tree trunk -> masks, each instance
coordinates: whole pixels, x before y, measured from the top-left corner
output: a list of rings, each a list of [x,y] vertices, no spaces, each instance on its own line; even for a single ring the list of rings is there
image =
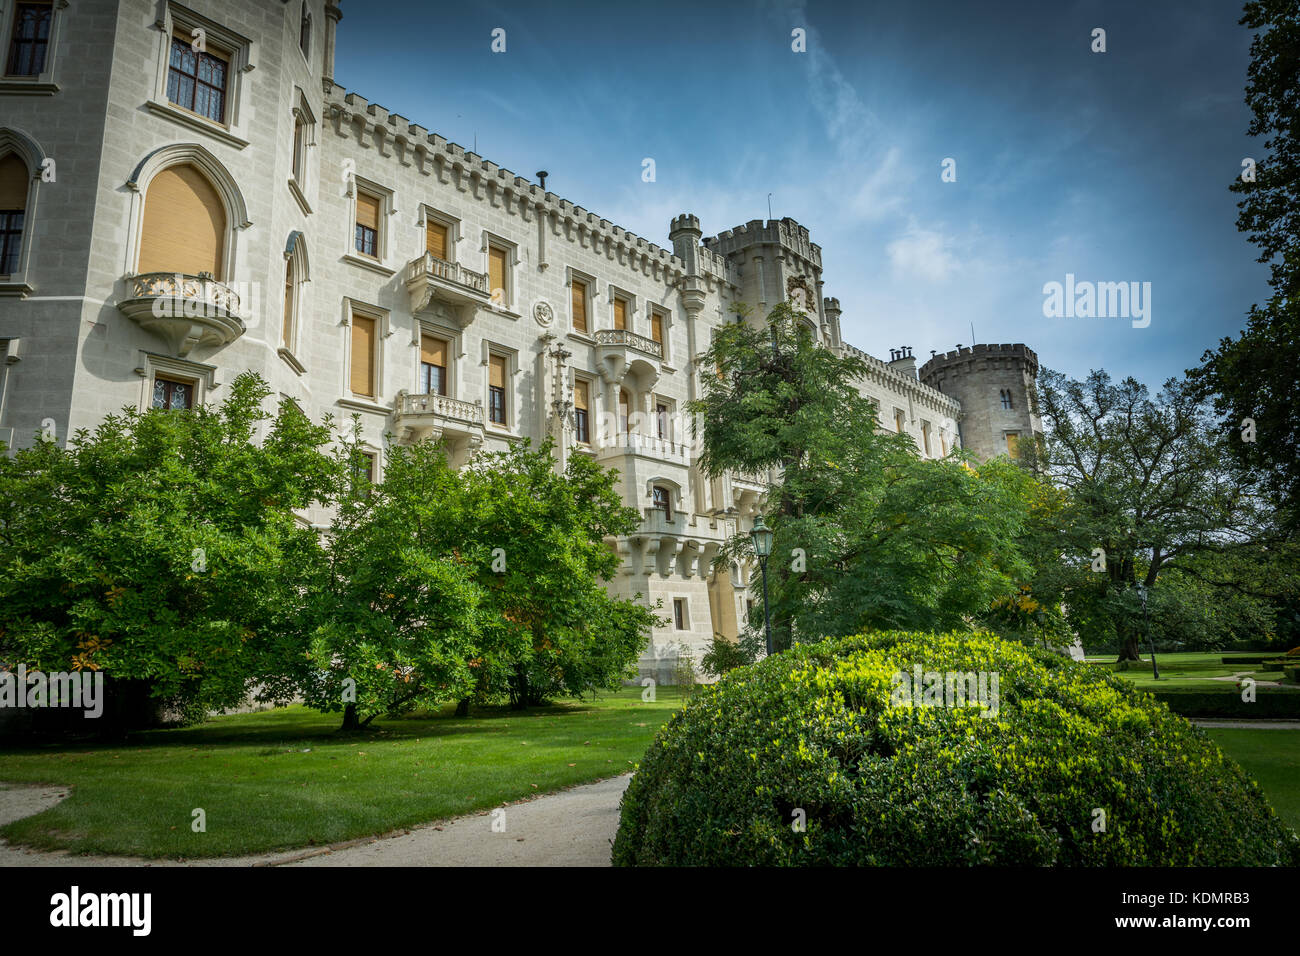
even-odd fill
[[[527,707],[529,694],[527,674],[524,665],[519,664],[510,682],[510,709],[515,710],[522,710]]]
[[[343,722],[340,730],[344,732],[353,732],[361,730],[361,724],[359,719],[359,715],[356,703],[346,703],[343,715]]]
[[[1123,640],[1117,662],[1141,662],[1138,636],[1134,634],[1130,634]]]
[[[460,700],[457,704],[455,712],[456,717],[469,717],[470,698],[467,697]]]

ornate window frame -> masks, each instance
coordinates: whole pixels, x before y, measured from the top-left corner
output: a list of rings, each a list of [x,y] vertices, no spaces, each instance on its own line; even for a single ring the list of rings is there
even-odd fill
[[[0,128],[0,157],[13,153],[28,166],[29,178],[17,270],[11,273],[0,275],[0,297],[13,296],[22,298],[32,293],[35,288],[28,282],[38,199],[42,182],[41,176],[46,156],[43,150],[35,140],[23,131],[10,127]]]
[[[247,207],[237,183],[225,166],[206,147],[196,143],[176,143],[153,150],[140,161],[125,184],[132,192],[125,252],[124,275],[131,276],[137,274],[147,191],[152,180],[162,170],[177,165],[192,164],[201,170],[222,199],[226,215],[226,237],[223,249],[223,275],[213,277],[221,283],[234,282],[239,248],[239,233],[253,225],[247,215]]]
[[[154,91],[144,105],[152,113],[199,131],[240,149],[249,146],[247,125],[249,86],[244,76],[255,68],[257,49],[254,41],[193,10],[171,0],[158,0],[158,11],[154,23],[157,33]],[[167,98],[167,87],[172,39],[177,31],[191,35],[200,28],[204,33],[206,46],[227,59],[226,118],[223,123],[218,123],[176,105]]]
[[[52,4],[51,21],[45,59],[41,73],[35,76],[15,76],[3,75],[8,66],[8,56],[18,0],[0,0],[0,94],[53,95],[61,90],[54,77],[63,23],[68,5],[68,0],[55,0]]]

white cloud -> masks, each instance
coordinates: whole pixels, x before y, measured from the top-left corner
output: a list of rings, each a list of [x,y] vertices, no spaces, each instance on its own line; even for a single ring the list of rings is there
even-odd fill
[[[887,243],[886,252],[895,277],[901,279],[915,278],[933,282],[944,282],[962,267],[952,250],[952,239],[936,231],[919,228],[913,225],[904,236]]]

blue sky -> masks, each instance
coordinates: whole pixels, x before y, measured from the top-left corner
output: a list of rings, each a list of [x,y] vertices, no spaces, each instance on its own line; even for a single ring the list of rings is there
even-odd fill
[[[1249,305],[1266,297],[1267,270],[1235,227],[1236,197],[1227,190],[1245,157],[1261,158],[1262,147],[1244,133],[1250,118],[1243,99],[1250,33],[1238,25],[1240,5],[1229,0],[1092,2],[694,3],[440,4],[388,1],[371,7],[344,0],[335,71],[337,82],[523,176],[547,169],[549,190],[662,245],[672,216],[688,211],[700,216],[706,235],[768,214],[792,217],[808,227],[823,250],[825,292],[841,300],[845,338],[878,356],[905,344],[921,357],[975,341],[1029,343],[1045,365],[1078,376],[1098,367],[1154,385],[1196,363],[1204,349],[1240,329]],[[1069,273],[1084,281],[1151,283],[1151,323],[1139,329],[1123,318],[1044,318],[1042,286]],[[491,32],[506,30],[506,53],[491,53]],[[791,51],[794,28],[807,31],[807,53]],[[1090,51],[1095,27],[1106,29],[1106,53]],[[957,182],[941,182],[941,162],[955,159]],[[642,182],[642,159],[655,159],[656,182]]]

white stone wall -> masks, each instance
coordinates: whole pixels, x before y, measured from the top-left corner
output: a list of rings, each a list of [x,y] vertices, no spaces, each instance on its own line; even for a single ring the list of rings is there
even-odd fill
[[[200,401],[220,402],[239,371],[258,371],[279,397],[293,398],[311,417],[359,418],[364,441],[377,451],[407,434],[394,410],[401,392],[418,392],[420,329],[438,330],[452,341],[449,397],[488,406],[488,349],[510,355],[508,424],[468,436],[447,428],[460,454],[555,434],[563,454],[590,453],[620,472],[626,502],[647,516],[641,533],[613,544],[625,562],[611,589],[660,602],[667,625],[655,630],[645,670],[664,649],[684,642],[700,657],[719,620],[744,621],[749,570],[735,569],[738,586],[725,612],[711,599],[711,559],[727,536],[747,529],[760,503],[757,488],[700,476],[684,415],[676,415],[671,442],[658,441],[653,415],[657,401],[681,413],[700,388],[693,361],[736,302],[761,294],[770,309],[797,279],[823,342],[837,347],[840,318],[823,310],[820,249],[794,220],[748,223],[702,243],[698,220],[686,215],[649,242],[334,84],[325,74],[327,13],[323,0],[313,0],[310,56],[298,50],[299,4],[235,0],[190,0],[184,9],[146,0],[67,6],[55,56],[58,91],[50,96],[0,94],[1,126],[25,131],[59,162],[59,182],[42,186],[33,224],[29,296],[0,298],[0,338],[20,338],[20,360],[6,366],[0,398],[0,436],[26,446],[43,419],[52,418],[61,439],[127,405],[148,404],[154,371],[188,372],[198,379]],[[161,148],[219,170],[234,217],[227,283],[242,291],[243,332],[225,345],[201,344],[183,355],[117,307],[131,298],[144,200]],[[236,120],[227,131],[179,114],[159,93],[172,21],[192,9],[217,37],[241,43],[231,98]],[[425,210],[456,220],[450,259],[486,274],[488,236],[512,249],[510,293],[505,303],[458,306],[435,298],[417,313],[406,281],[408,264],[425,253]],[[906,410],[906,429],[922,447],[922,422],[931,423],[931,456],[954,446],[960,407],[954,399],[871,356],[861,389],[880,404],[883,427],[892,428],[894,407]],[[378,394],[374,400],[352,397],[347,383],[351,303],[380,316]],[[650,305],[667,308],[666,354],[597,342],[597,331],[612,329],[613,289],[630,298],[629,332],[650,337]],[[386,195],[381,262],[370,264],[353,252],[354,193],[359,183]],[[287,354],[279,348],[286,242],[300,232],[309,268],[299,294],[297,330]],[[600,446],[601,412],[615,413],[620,386],[631,393],[638,450]],[[591,380],[593,449],[574,451],[570,402],[575,373]],[[292,186],[293,107],[301,101],[312,118],[304,182]],[[570,325],[570,278],[574,271],[593,279],[589,334],[575,332]],[[665,484],[674,492],[672,523],[651,510],[650,485]],[[674,597],[688,600],[689,627],[679,631],[672,622]]]

